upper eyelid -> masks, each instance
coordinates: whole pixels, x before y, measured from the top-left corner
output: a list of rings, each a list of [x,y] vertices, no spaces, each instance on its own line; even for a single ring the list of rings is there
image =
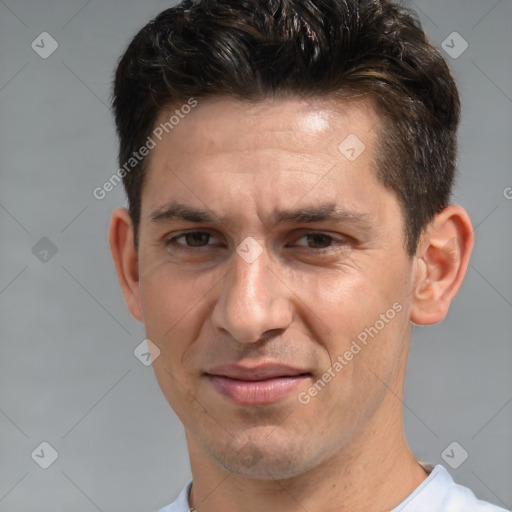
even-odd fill
[[[165,240],[168,241],[178,238],[179,238],[188,234],[207,234],[214,237],[217,235],[212,234],[212,232],[208,230],[203,230],[193,229],[191,230],[187,230],[175,233],[175,232],[169,234],[164,237]]]

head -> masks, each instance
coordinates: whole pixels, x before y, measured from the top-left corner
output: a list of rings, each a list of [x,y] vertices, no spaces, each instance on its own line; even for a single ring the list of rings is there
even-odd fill
[[[187,430],[190,451],[203,452],[225,469],[258,478],[294,476],[324,462],[336,451],[352,458],[358,439],[375,437],[376,426],[401,419],[400,401],[412,323],[430,324],[442,321],[463,278],[472,244],[471,224],[463,208],[449,205],[454,176],[460,104],[455,82],[440,52],[429,44],[414,14],[387,1],[312,0],[220,1],[187,1],[161,13],[135,36],[117,67],[114,88],[114,111],[120,143],[119,160],[130,208],[113,213],[111,245],[123,292],[132,315],[145,323],[146,333],[161,353],[153,364],[160,387]],[[225,379],[234,372],[263,376],[280,370],[283,395],[268,402],[247,386],[234,389]]]
[[[414,14],[388,1],[331,0],[327,1],[268,1],[261,2],[203,2],[186,1],[161,13],[135,36],[119,63],[114,84],[114,110],[120,143],[119,162],[121,168],[145,145],[149,136],[158,143],[159,136],[173,130],[190,104],[211,97],[225,95],[254,103],[289,95],[305,98],[332,97],[362,101],[372,105],[379,114],[378,164],[376,170],[380,182],[395,193],[403,211],[406,248],[413,255],[420,233],[433,216],[448,205],[455,172],[456,134],[460,112],[459,96],[452,76],[440,52],[429,43]],[[125,173],[124,182],[129,202],[129,211],[137,235],[145,170],[151,160],[150,154]],[[175,119],[159,130],[156,121],[163,109],[176,106]]]

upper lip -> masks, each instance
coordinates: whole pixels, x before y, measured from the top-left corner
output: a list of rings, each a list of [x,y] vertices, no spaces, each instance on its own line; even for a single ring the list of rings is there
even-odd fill
[[[297,376],[302,374],[309,373],[307,370],[297,368],[287,365],[272,363],[266,363],[253,366],[246,366],[238,364],[231,364],[221,365],[211,368],[207,373],[211,375],[222,376],[239,380],[253,381],[281,377]]]

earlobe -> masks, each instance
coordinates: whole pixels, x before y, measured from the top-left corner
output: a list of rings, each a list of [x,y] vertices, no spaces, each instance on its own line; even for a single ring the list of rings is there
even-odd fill
[[[418,246],[418,250],[415,257],[416,261],[416,272],[411,311],[411,321],[420,325],[428,325],[440,322],[445,318],[452,300],[458,291],[461,285],[466,272],[474,241],[474,235],[472,225],[468,214],[463,208],[457,205],[451,205],[436,215],[426,229]]]
[[[112,215],[109,236],[110,247],[117,274],[124,298],[130,312],[139,321],[143,321],[140,299],[138,264],[138,257],[134,242],[134,234],[133,225],[128,212],[125,208],[119,208],[114,211]]]

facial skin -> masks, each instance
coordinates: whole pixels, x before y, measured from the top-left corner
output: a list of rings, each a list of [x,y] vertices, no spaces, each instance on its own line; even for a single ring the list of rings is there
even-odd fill
[[[405,444],[402,417],[403,386],[412,323],[431,324],[442,320],[463,279],[473,242],[471,222],[460,206],[449,206],[425,229],[414,258],[406,253],[401,206],[393,193],[376,180],[375,153],[379,118],[369,103],[350,103],[326,99],[306,100],[295,97],[251,105],[227,97],[204,100],[152,150],[143,189],[138,252],[134,249],[132,224],[125,208],[113,212],[110,242],[124,296],[133,316],[144,323],[147,337],[161,350],[152,365],[163,393],[185,427],[193,474],[192,505],[200,512],[282,510],[385,511],[397,505],[427,477]],[[265,363],[287,364],[306,374],[287,395],[267,404],[239,403],[219,392],[207,375],[218,365],[237,364],[249,369]],[[349,349],[360,333],[380,320],[378,332],[338,372],[306,405],[299,400]],[[280,211],[303,210],[326,205],[344,213],[339,220],[275,222]],[[181,220],[163,214],[174,201],[211,213],[212,222]],[[356,134],[366,149],[352,162],[337,149],[349,134]],[[262,252],[250,263],[238,251],[249,236],[252,254],[260,247]],[[383,314],[394,309],[396,314],[381,327]],[[186,230],[204,235],[176,238]],[[169,112],[162,112],[157,124],[168,119]]]

